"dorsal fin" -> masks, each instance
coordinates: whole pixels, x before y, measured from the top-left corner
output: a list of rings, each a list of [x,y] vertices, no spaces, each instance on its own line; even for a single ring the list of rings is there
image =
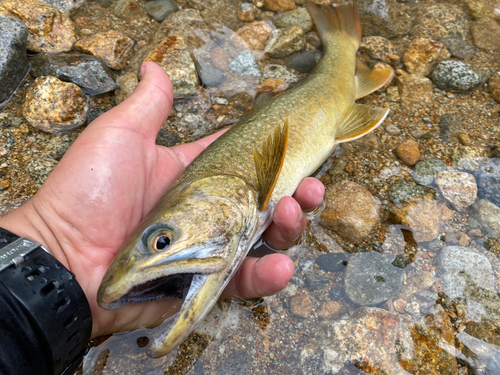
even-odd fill
[[[362,60],[356,59],[356,99],[363,97],[375,91],[381,87],[385,84],[391,79],[393,75],[393,71],[389,68],[383,69],[372,70],[365,66],[361,61]]]
[[[287,119],[282,127],[278,124],[272,134],[264,141],[261,154],[256,148],[254,151],[254,160],[256,171],[259,196],[259,210],[264,211],[273,191],[279,176],[285,157],[289,131],[289,124]]]
[[[358,104],[353,104],[345,109],[340,120],[337,129],[335,140],[338,143],[347,142],[359,138],[364,135],[375,129],[379,124],[383,122],[389,111],[389,109],[381,108],[374,108],[366,105]]]

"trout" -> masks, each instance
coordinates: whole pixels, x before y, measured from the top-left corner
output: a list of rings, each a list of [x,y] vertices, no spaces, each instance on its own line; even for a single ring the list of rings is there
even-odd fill
[[[183,302],[179,313],[163,336],[153,339],[147,353],[153,357],[163,356],[179,345],[211,309],[253,245],[257,242],[272,220],[272,213],[280,198],[292,195],[300,181],[314,172],[333,152],[336,144],[356,139],[375,129],[387,116],[388,110],[354,103],[356,99],[363,97],[383,86],[392,76],[391,69],[372,71],[356,60],[356,53],[360,44],[361,28],[356,5],[351,3],[330,7],[319,6],[308,0],[306,4],[323,42],[324,54],[313,72],[292,89],[258,104],[240,121],[203,151],[184,172],[178,180],[144,219],[113,261],[103,279],[97,295],[99,305],[107,309],[121,308],[124,304],[171,298],[182,298]]]

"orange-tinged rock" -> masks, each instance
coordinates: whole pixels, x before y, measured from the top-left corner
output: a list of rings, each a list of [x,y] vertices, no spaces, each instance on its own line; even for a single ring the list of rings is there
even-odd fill
[[[321,304],[318,311],[318,316],[323,319],[332,319],[340,317],[345,310],[345,308],[339,303],[335,301],[328,301],[326,302]]]
[[[58,9],[38,0],[4,0],[0,5],[0,14],[10,17],[20,19],[26,26],[29,33],[27,45],[28,50],[35,52],[62,52],[71,50],[75,41],[77,40],[76,28],[74,24],[66,14],[59,11]]]
[[[223,72],[228,70],[230,61],[230,57],[229,53],[223,48],[221,47],[217,47],[210,51],[210,54],[211,60],[213,67]]]
[[[112,30],[107,32],[98,33],[86,38],[79,40],[75,45],[76,49],[85,53],[88,53],[100,58],[106,65],[113,69],[120,70],[125,68],[128,59],[132,51],[134,43],[132,39],[120,32]]]
[[[261,85],[257,90],[256,94],[258,95],[262,93],[268,92],[276,94],[283,91],[288,87],[288,83],[280,79],[276,78],[267,78]]]
[[[137,74],[133,73],[127,73],[117,78],[117,82],[119,86],[115,91],[115,100],[116,104],[119,104],[125,100],[129,96],[130,96],[137,86],[138,84],[138,79]]]
[[[236,34],[241,38],[250,49],[254,50],[263,51],[266,45],[267,40],[273,29],[267,22],[263,21],[255,21],[251,23],[244,26],[237,30]]]
[[[299,295],[292,298],[290,302],[290,306],[292,314],[304,318],[308,318],[312,312],[313,308],[312,302],[309,296],[305,295]]]
[[[396,153],[399,159],[403,161],[403,163],[409,166],[415,165],[420,159],[420,153],[417,142],[411,139],[407,139],[396,149]]]
[[[401,107],[406,110],[415,110],[427,106],[432,101],[433,95],[433,85],[430,79],[420,76],[412,74],[409,74],[403,71],[398,71],[400,74],[396,80],[399,91]]]
[[[297,7],[293,0],[264,0],[264,5],[266,9],[276,12],[283,12],[296,9]]]
[[[432,40],[424,38],[416,38],[411,43],[408,50],[403,57],[403,61],[409,73],[422,76],[426,76],[430,74],[440,61],[448,59],[451,55],[442,43]]]

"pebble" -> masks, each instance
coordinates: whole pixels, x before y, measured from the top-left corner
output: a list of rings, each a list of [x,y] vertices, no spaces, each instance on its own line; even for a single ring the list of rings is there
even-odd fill
[[[451,164],[453,167],[471,172],[477,171],[479,167],[479,162],[486,157],[486,151],[485,149],[473,146],[457,146],[453,151],[451,158],[452,160]]]
[[[439,125],[440,137],[443,141],[447,142],[454,138],[456,138],[459,132],[462,128],[461,123],[461,119],[458,115],[454,114],[443,114],[440,119]]]
[[[298,77],[294,74],[287,70],[284,66],[276,64],[267,64],[264,69],[263,76],[266,78],[280,79],[288,84],[292,84],[298,82]]]
[[[271,11],[276,12],[284,12],[293,10],[297,8],[297,7],[293,0],[263,0],[263,4],[265,8]]]
[[[137,0],[118,0],[113,10],[114,15],[120,18],[131,19],[140,17],[144,15],[144,11],[143,9]]]
[[[328,320],[329,319],[334,319],[339,317],[345,312],[345,308],[339,303],[335,301],[328,301],[326,302],[321,304],[319,308],[317,313],[320,318]]]
[[[433,84],[428,78],[406,73],[403,73],[396,78],[396,82],[399,89],[400,100],[402,108],[409,111],[412,110],[419,109],[427,105],[432,101],[433,95]]]
[[[329,272],[337,272],[342,271],[345,269],[347,262],[347,257],[345,253],[330,253],[326,254],[321,254],[316,258],[315,262],[322,271]]]
[[[395,204],[402,203],[406,202],[414,198],[421,197],[425,196],[425,192],[423,188],[414,183],[401,179],[393,183],[389,189],[387,195],[389,200]]]
[[[415,22],[411,32],[413,36],[436,40],[448,37],[459,37],[463,40],[466,40],[469,33],[470,24],[468,15],[463,9],[458,6],[449,4],[435,4],[433,5],[426,5],[419,7]]]
[[[42,1],[56,8],[62,12],[68,14],[70,14],[75,11],[79,8],[84,4],[85,4],[86,0],[44,0]]]
[[[463,92],[475,88],[481,84],[481,77],[466,64],[460,61],[454,60],[447,60],[439,63],[431,75],[431,78],[438,87],[444,90],[454,92]]]
[[[161,22],[170,14],[178,10],[178,6],[175,0],[155,0],[146,2],[145,7],[147,14],[155,19],[156,21]]]
[[[400,93],[399,95],[399,90],[397,86],[391,86],[387,88],[386,93],[386,97],[388,101],[393,102],[400,102],[401,100]]]
[[[293,315],[303,318],[308,318],[312,314],[313,308],[312,302],[309,296],[305,295],[298,295],[290,299],[290,308]]]
[[[498,102],[500,103],[500,72],[496,72],[495,74],[491,76],[488,83],[489,91],[494,99]]]
[[[0,15],[0,107],[7,101],[23,81],[27,74],[29,69],[29,65],[26,52],[26,48],[28,35],[28,31],[24,24],[17,19],[6,17]]]
[[[76,28],[74,24],[68,16],[57,9],[45,3],[38,0],[5,0],[0,3],[0,15],[16,18],[23,22],[26,26],[29,34],[28,36],[27,49],[33,52],[59,52],[70,51],[77,38]]]
[[[39,53],[31,59],[32,69],[31,74],[33,77],[52,76],[64,81],[72,82],[80,87],[84,93],[95,95],[105,93],[113,90],[118,87],[114,77],[114,73],[95,56],[76,53]]]
[[[195,65],[199,77],[203,85],[210,87],[215,87],[219,85],[224,80],[225,76],[223,72],[219,70],[212,66],[209,62],[201,61],[197,61]]]
[[[331,282],[330,278],[323,272],[319,271],[312,269],[314,270],[308,270],[304,272],[304,275],[306,279],[306,283],[309,290],[314,291],[321,290]]]
[[[321,59],[322,55],[321,51],[315,50],[307,50],[307,51],[285,58],[285,65],[289,68],[294,70],[300,73],[308,73],[312,72],[315,67],[320,59]]]
[[[396,150],[396,154],[400,160],[402,160],[405,165],[411,166],[415,165],[420,159],[420,153],[419,148],[417,142],[411,139],[407,139],[400,144]]]
[[[372,0],[362,0],[358,2],[359,14],[363,31],[363,35],[368,36],[381,36],[390,39],[407,34],[410,30],[412,21],[406,6],[401,4],[394,0],[383,0],[374,4]]]
[[[257,90],[257,95],[261,93],[270,92],[274,94],[277,94],[286,90],[286,88],[290,85],[284,81],[280,79],[274,78],[268,78],[263,81],[261,85]]]
[[[284,58],[302,51],[306,48],[306,40],[304,32],[302,29],[296,26],[293,26],[288,28],[275,30],[271,33],[264,51],[271,57],[280,58]]]
[[[477,197],[477,185],[473,175],[465,172],[447,171],[441,171],[436,173],[434,177],[435,182],[445,199],[450,202],[455,209],[459,211],[463,211],[474,203]]]
[[[393,301],[393,305],[395,310],[401,313],[404,313],[405,311],[405,307],[407,303],[405,300],[399,299],[397,299]]]
[[[243,41],[246,44],[247,48],[258,51],[263,51],[266,46],[266,43],[270,35],[273,30],[273,28],[268,22],[264,21],[254,21],[238,29],[236,33]]]
[[[379,206],[376,200],[367,189],[351,181],[344,181],[327,189],[325,196],[325,207],[320,217],[320,224],[324,227],[332,230],[345,240],[350,241],[355,241],[367,236],[378,222],[379,218]]]
[[[490,18],[482,18],[472,24],[471,28],[471,32],[473,39],[474,45],[479,48],[491,51],[500,49],[500,25],[494,20]]]
[[[459,37],[446,37],[444,38],[440,38],[439,42],[443,43],[448,50],[452,56],[457,57],[461,59],[470,59],[474,57],[477,52],[477,48],[470,44],[466,41]]]
[[[262,75],[260,69],[254,56],[252,52],[248,50],[246,50],[239,53],[229,64],[230,70],[240,76],[252,76],[259,77]]]
[[[500,0],[468,0],[465,4],[466,8],[474,19],[480,19],[488,17],[489,18],[500,20],[500,13],[497,11],[500,7]]]
[[[401,134],[401,130],[395,125],[394,124],[390,124],[384,129],[386,130],[388,134],[395,136]]]
[[[414,173],[412,177],[416,182],[422,185],[427,186],[431,185],[434,181],[434,174],[437,172],[442,171],[446,169],[445,163],[438,159],[428,159],[418,162],[415,166]]]
[[[254,21],[260,12],[259,8],[252,4],[246,3],[242,3],[241,6],[240,10],[238,10],[237,15],[240,20],[246,22],[250,22]]]
[[[187,50],[182,37],[176,35],[172,35],[167,38],[148,54],[144,61],[152,61],[158,64],[169,76],[173,84],[174,98],[186,97],[194,94],[199,86],[198,78],[194,63]]]
[[[117,78],[117,83],[119,87],[115,90],[115,101],[116,105],[117,105],[124,101],[128,97],[129,97],[138,85],[138,78],[136,73],[125,73],[125,74]]]
[[[415,198],[410,201],[403,203],[401,207],[394,205],[390,205],[389,218],[392,223],[405,225],[411,228],[414,239],[418,242],[426,242],[434,240],[440,234],[440,225],[441,211],[435,201],[427,197],[422,198]]]
[[[467,133],[460,133],[458,136],[459,140],[462,145],[470,145],[472,143],[471,139]]]
[[[487,199],[495,204],[500,206],[500,158],[496,158],[494,159],[484,159],[482,163],[479,166],[478,170],[474,172],[474,176],[475,176],[478,187],[478,197],[482,199]]]
[[[273,23],[276,27],[281,28],[287,28],[292,26],[296,26],[301,28],[305,33],[309,32],[313,26],[311,17],[308,12],[306,8],[298,8],[290,11],[277,14],[273,19]]]
[[[76,49],[82,52],[91,54],[99,58],[108,66],[113,69],[118,70],[124,69],[131,54],[134,42],[131,38],[118,31],[111,30],[106,32],[98,33],[86,38],[80,39],[75,45],[75,49]]]
[[[469,212],[469,216],[468,225],[473,229],[480,229],[485,235],[500,238],[500,207],[485,199],[480,199],[470,208]]]
[[[363,38],[359,48],[360,53],[365,53],[372,59],[379,60],[383,62],[389,63],[393,62],[396,56],[399,60],[398,52],[392,42],[385,38],[380,36],[369,36]]]
[[[446,48],[442,43],[436,41],[423,38],[415,38],[411,43],[407,51],[403,57],[403,61],[407,70],[409,73],[424,76],[428,76],[440,61],[450,58],[450,54]]]
[[[385,301],[395,296],[401,289],[403,285],[403,275],[404,271],[399,267],[395,267],[392,263],[395,258],[395,254],[383,254],[374,251],[370,252],[359,252],[350,257],[345,274],[345,285],[346,293],[353,302],[362,306],[367,306],[376,305]]]
[[[235,30],[239,27],[241,23],[237,15],[241,3],[239,1],[229,0],[219,0],[206,2],[206,0],[190,0],[186,6],[184,2],[180,3],[185,7],[189,6],[190,8],[199,9],[201,16],[211,30],[220,30],[226,27],[231,30]]]
[[[318,33],[314,31],[313,31],[306,33],[306,45],[308,49],[318,49],[322,46],[322,42],[320,37]]]
[[[83,95],[81,90],[76,84],[63,82],[54,77],[40,77],[35,80],[33,85],[29,87],[23,107],[23,114],[27,121],[33,126],[43,131],[50,133],[61,133],[66,132],[82,125],[86,122],[89,105],[87,98]]]

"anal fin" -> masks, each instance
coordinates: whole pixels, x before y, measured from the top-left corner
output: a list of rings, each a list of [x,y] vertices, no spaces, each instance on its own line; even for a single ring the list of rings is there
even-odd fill
[[[286,149],[288,140],[289,124],[287,118],[283,126],[277,125],[273,133],[268,139],[264,141],[261,154],[258,150],[254,150],[254,160],[256,171],[259,195],[259,210],[264,211],[270,198],[275,186],[282,168],[286,153]]]
[[[389,111],[389,109],[381,108],[374,108],[366,105],[358,104],[354,104],[346,108],[339,121],[339,125],[336,132],[335,141],[338,143],[347,142],[361,137],[373,130],[383,122]]]
[[[356,99],[361,98],[375,91],[386,84],[393,76],[393,72],[390,68],[382,69],[372,70],[365,66],[361,61],[362,60],[356,59]]]

